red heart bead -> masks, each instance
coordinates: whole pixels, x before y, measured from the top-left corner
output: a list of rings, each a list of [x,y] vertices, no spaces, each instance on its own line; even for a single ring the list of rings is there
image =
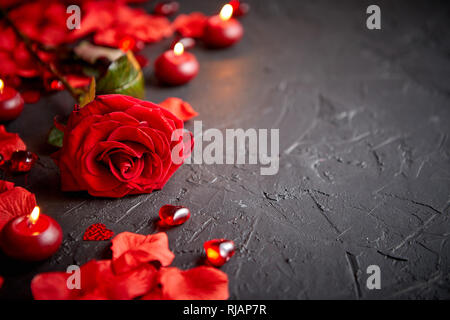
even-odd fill
[[[235,253],[235,246],[233,241],[224,239],[214,239],[204,243],[204,248],[206,253],[207,261],[214,266],[219,267],[226,263]]]
[[[159,211],[159,216],[161,220],[161,225],[164,226],[175,226],[180,225],[187,221],[190,217],[190,212],[188,208],[181,206],[167,205],[162,206]]]
[[[102,223],[96,223],[87,228],[83,236],[83,240],[88,241],[97,241],[108,240],[112,238],[114,234],[115,233],[111,230],[106,228],[106,226]]]
[[[14,173],[24,173],[30,171],[33,166],[38,159],[38,156],[34,153],[29,151],[19,150],[21,151],[16,151],[12,153],[10,160],[9,166],[9,170]]]

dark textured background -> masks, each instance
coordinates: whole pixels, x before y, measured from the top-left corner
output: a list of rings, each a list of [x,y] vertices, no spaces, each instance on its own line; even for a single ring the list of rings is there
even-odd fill
[[[450,298],[450,229],[449,212],[450,190],[450,64],[449,7],[445,1],[375,1],[382,9],[382,31],[370,31],[365,28],[367,1],[269,1],[255,0],[251,2],[251,13],[242,20],[245,30],[243,41],[229,50],[211,51],[198,47],[193,50],[202,65],[198,77],[188,85],[177,88],[158,87],[152,78],[152,68],[147,68],[147,98],[157,103],[170,96],[178,96],[190,102],[200,114],[206,128],[280,128],[280,170],[277,176],[260,176],[258,165],[184,165],[160,192],[114,200],[93,198],[84,193],[62,193],[59,188],[59,173],[49,156],[53,149],[44,143],[54,115],[70,113],[73,102],[67,93],[45,97],[37,104],[27,105],[22,116],[7,126],[8,131],[17,132],[42,159],[27,177],[14,177],[14,181],[35,193],[42,210],[60,222],[64,231],[64,242],[59,252],[48,261],[34,264],[16,263],[1,256],[0,273],[6,279],[0,298],[30,298],[29,283],[38,272],[64,270],[69,264],[82,264],[91,259],[109,258],[109,242],[82,242],[83,231],[92,223],[101,222],[116,232],[131,231],[146,234],[157,231],[154,224],[159,208],[167,202],[190,207],[193,216],[185,225],[168,231],[171,249],[176,253],[175,265],[182,268],[194,267],[201,262],[203,242],[211,238],[224,237],[234,240],[239,248],[236,254],[222,269],[229,275],[231,299],[394,298]],[[182,1],[181,12],[197,10],[210,14],[217,12],[223,1]],[[381,266],[382,290],[366,290],[366,267],[372,264]],[[147,47],[145,52],[152,60],[164,50],[170,41]]]

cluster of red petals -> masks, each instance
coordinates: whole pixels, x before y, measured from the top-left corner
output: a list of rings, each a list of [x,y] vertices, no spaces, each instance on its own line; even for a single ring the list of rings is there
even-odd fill
[[[122,39],[132,39],[136,42],[153,43],[161,40],[172,35],[172,28],[170,22],[167,18],[160,16],[148,15],[144,10],[131,8],[124,4],[119,2],[109,1],[96,1],[94,2],[87,2],[82,9],[83,15],[80,29],[75,29],[69,37],[73,40],[78,39],[89,34],[94,34],[93,40],[96,44],[114,47],[119,47]]]
[[[26,49],[24,43],[19,41],[11,28],[6,28],[0,25],[0,34],[3,34],[0,38],[0,77],[5,78],[12,78],[16,76],[27,78],[31,78],[40,75],[42,71],[40,67]],[[49,61],[52,56],[39,52],[40,57],[45,61]]]
[[[36,200],[34,195],[25,189],[20,187],[15,187],[13,183],[11,182],[0,180],[0,232],[7,222],[16,217],[26,215],[30,213],[36,205]]]
[[[185,271],[172,267],[167,267],[174,260],[174,255],[169,249],[167,236],[164,232],[146,236],[128,232],[124,232],[116,236],[112,241],[112,248],[113,256],[111,260],[91,261],[81,267],[81,289],[68,289],[67,281],[71,275],[64,272],[41,273],[32,280],[31,288],[34,299],[71,300],[86,299],[90,300],[153,299],[227,299],[229,295],[228,290],[228,278],[226,274],[214,268],[205,266],[195,268]]]
[[[189,14],[180,14],[174,21],[172,25],[174,30],[184,37],[197,38],[202,38],[204,33],[204,29],[208,18],[203,13],[199,12],[193,12]]]
[[[198,116],[198,114],[192,107],[188,102],[186,102],[179,98],[174,97],[170,97],[158,104],[160,105],[160,106],[174,114],[175,116],[181,120],[186,121]]]
[[[20,138],[18,134],[14,133],[7,132],[4,126],[0,124],[0,155],[2,156],[3,160],[8,160],[10,159],[13,152],[20,150],[26,150],[26,146],[22,139]]]
[[[33,41],[33,46],[42,61],[49,64],[54,63],[57,59],[55,54],[41,50],[37,44],[48,46],[57,46],[71,41],[70,32],[66,25],[67,14],[65,4],[58,1],[36,1],[32,2],[25,2],[9,11],[8,16],[20,30]],[[0,24],[0,70],[0,77],[6,79],[7,84],[14,87],[18,86],[17,77],[30,78],[41,76],[44,78],[51,75],[37,63],[27,50],[24,43],[18,39],[13,30],[5,24]],[[73,75],[69,75],[67,80],[73,87],[80,87],[85,85],[89,78],[80,79]],[[36,94],[29,101],[36,101]]]

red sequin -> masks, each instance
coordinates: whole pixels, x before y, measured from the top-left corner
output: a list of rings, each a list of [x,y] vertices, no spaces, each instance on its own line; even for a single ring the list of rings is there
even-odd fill
[[[235,246],[233,241],[224,239],[214,239],[204,243],[204,247],[206,254],[207,260],[210,264],[214,266],[219,267],[226,263],[235,253]]]
[[[33,166],[38,159],[38,157],[34,152],[19,150],[21,151],[16,151],[12,153],[9,166],[10,171],[14,173],[24,173],[30,171]]]
[[[180,225],[186,222],[190,217],[190,212],[188,208],[181,206],[165,205],[159,209],[159,216],[161,220],[161,225],[164,226],[175,226]]]
[[[96,223],[87,228],[83,236],[83,240],[88,241],[96,241],[109,240],[114,234],[115,233],[111,230],[107,229],[105,225],[102,223]]]

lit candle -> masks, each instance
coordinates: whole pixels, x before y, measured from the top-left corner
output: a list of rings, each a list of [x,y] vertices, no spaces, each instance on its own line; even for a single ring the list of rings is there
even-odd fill
[[[243,33],[243,28],[239,21],[233,18],[232,19],[233,11],[233,7],[229,4],[225,4],[221,10],[219,15],[212,16],[208,19],[205,27],[203,41],[209,46],[219,48],[228,47],[239,41],[242,37]]]
[[[30,261],[38,261],[46,259],[55,253],[60,247],[62,240],[62,230],[60,226],[55,220],[48,216],[40,213],[39,207],[35,207],[31,214],[26,216],[21,216],[11,220],[4,227],[0,236],[0,244],[4,253],[9,256],[16,259]]]
[[[188,82],[197,75],[199,68],[199,63],[193,54],[184,51],[183,43],[177,42],[172,50],[168,50],[156,59],[154,67],[156,77],[161,81],[167,84],[174,85],[180,85]]]
[[[0,122],[8,121],[16,119],[21,113],[23,109],[24,105],[24,101],[19,92],[14,89],[15,88],[5,86],[4,80],[0,79]]]

